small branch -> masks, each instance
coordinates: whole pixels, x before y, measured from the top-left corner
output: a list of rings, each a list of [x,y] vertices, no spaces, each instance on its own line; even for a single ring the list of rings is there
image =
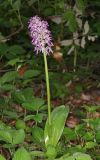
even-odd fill
[[[0,43],[3,43],[10,40],[11,38],[12,37],[20,32],[23,28],[23,27],[22,25],[19,29],[9,35],[4,38],[0,39]]]

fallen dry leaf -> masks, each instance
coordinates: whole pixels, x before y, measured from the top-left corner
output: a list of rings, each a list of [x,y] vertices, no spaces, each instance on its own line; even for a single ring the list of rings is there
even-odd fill
[[[53,54],[53,58],[58,61],[62,61],[63,60],[63,56],[61,52],[54,52]]]
[[[92,96],[82,93],[81,95],[81,99],[85,101],[90,101],[91,97]]]
[[[71,116],[67,119],[66,124],[69,128],[75,128],[76,125],[79,124],[79,119],[78,118],[74,116]]]

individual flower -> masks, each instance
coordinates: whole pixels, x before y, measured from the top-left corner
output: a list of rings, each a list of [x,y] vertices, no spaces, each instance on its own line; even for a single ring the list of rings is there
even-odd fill
[[[52,42],[51,33],[48,29],[48,25],[47,21],[42,20],[40,17],[36,16],[30,18],[28,27],[30,32],[30,35],[32,39],[32,43],[35,47],[35,50],[38,55],[38,52],[42,52],[42,53],[46,52],[44,53],[49,54],[53,51],[52,50],[53,43]]]

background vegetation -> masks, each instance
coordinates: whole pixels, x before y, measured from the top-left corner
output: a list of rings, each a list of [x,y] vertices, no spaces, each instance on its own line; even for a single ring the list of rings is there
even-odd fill
[[[100,136],[100,116],[99,112],[100,102],[100,44],[99,36],[100,36],[100,0],[0,0],[0,120],[0,153],[8,160],[10,160],[16,152],[15,151],[22,146],[25,147],[18,150],[28,157],[29,152],[34,159],[38,159],[33,151],[36,150],[45,152],[43,133],[44,126],[47,116],[46,90],[45,81],[43,55],[41,54],[36,55],[29,36],[28,23],[30,17],[37,15],[48,21],[50,31],[51,29],[54,44],[53,51],[54,51],[52,55],[48,56],[48,60],[51,94],[51,99],[52,108],[63,104],[69,106],[70,113],[65,125],[61,139],[56,148],[57,152],[58,158],[66,154],[67,156],[67,160],[79,160],[75,154],[76,153],[80,153],[80,160],[84,160],[84,156],[83,153],[90,155],[93,160],[99,160],[100,158],[99,150]],[[38,152],[39,159],[45,159],[42,152]],[[15,156],[13,160],[18,160]],[[90,156],[86,159],[89,160]],[[3,160],[2,156],[0,160]],[[25,156],[24,158],[21,160],[25,160]]]

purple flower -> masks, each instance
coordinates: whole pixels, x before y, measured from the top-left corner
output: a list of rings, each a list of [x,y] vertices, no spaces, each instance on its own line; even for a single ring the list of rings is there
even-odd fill
[[[47,21],[42,20],[40,17],[36,16],[32,17],[31,17],[29,21],[29,25],[28,27],[30,31],[30,35],[32,39],[32,43],[35,47],[35,50],[38,55],[38,52],[42,52],[42,53],[46,52],[46,54],[50,54],[48,53],[52,52],[52,48],[53,44],[52,42],[51,33],[48,29],[48,25]]]

